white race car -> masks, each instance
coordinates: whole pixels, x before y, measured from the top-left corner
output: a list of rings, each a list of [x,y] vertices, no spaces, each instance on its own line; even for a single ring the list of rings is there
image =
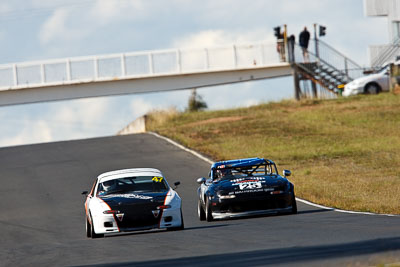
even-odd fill
[[[151,168],[136,168],[130,169],[118,170],[104,173],[98,176],[90,192],[86,191],[82,193],[86,195],[85,207],[86,217],[86,231],[87,237],[95,238],[104,237],[105,234],[140,230],[157,229],[183,230],[184,226],[181,199],[176,191],[169,186],[160,170]],[[180,184],[176,181],[175,186]]]

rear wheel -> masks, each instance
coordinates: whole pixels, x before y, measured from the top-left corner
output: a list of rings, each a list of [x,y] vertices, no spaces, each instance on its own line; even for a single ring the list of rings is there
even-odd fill
[[[213,220],[212,212],[211,207],[211,202],[207,197],[206,200],[206,209],[205,213],[206,221],[210,222],[211,221]]]
[[[201,200],[199,198],[198,203],[198,216],[200,221],[202,221],[206,220],[206,215],[204,210],[201,204]]]

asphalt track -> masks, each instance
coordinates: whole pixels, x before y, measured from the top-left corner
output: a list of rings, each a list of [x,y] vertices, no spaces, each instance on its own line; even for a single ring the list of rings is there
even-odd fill
[[[0,225],[1,229],[0,254],[0,266],[161,266],[317,266],[360,266],[400,261],[400,217],[377,216],[341,213],[318,208],[298,202],[299,214],[271,216],[210,222],[199,222],[196,213],[196,178],[207,175],[210,164],[160,138],[147,134],[140,134],[4,148],[0,149]],[[182,182],[177,190],[183,199],[183,211],[186,229],[178,232],[157,231],[139,232],[116,235],[94,240],[85,237],[84,200],[81,192],[90,188],[96,176],[103,172],[115,169],[133,167],[154,167],[162,170],[171,184],[178,180]]]

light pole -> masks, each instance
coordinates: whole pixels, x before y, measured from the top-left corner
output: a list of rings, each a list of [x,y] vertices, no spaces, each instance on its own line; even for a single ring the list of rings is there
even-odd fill
[[[317,30],[317,24],[315,23],[313,24],[314,28],[314,32],[315,46],[315,53],[318,59],[319,59],[319,49],[318,45]]]

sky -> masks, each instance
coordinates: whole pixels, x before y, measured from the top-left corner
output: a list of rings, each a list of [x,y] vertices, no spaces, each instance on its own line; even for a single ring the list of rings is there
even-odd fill
[[[286,23],[289,34],[298,35],[305,25],[312,30],[314,23],[328,27],[323,40],[362,66],[369,66],[368,45],[388,44],[387,18],[366,17],[362,0],[189,0],[0,0],[0,64],[71,57],[178,48],[208,47],[275,40],[273,28]],[[183,112],[187,106],[190,90],[93,98],[0,107],[0,147],[108,136],[114,135],[132,121],[152,110],[175,108]],[[293,78],[287,77],[197,89],[210,110],[244,107],[268,102],[294,98]]]

